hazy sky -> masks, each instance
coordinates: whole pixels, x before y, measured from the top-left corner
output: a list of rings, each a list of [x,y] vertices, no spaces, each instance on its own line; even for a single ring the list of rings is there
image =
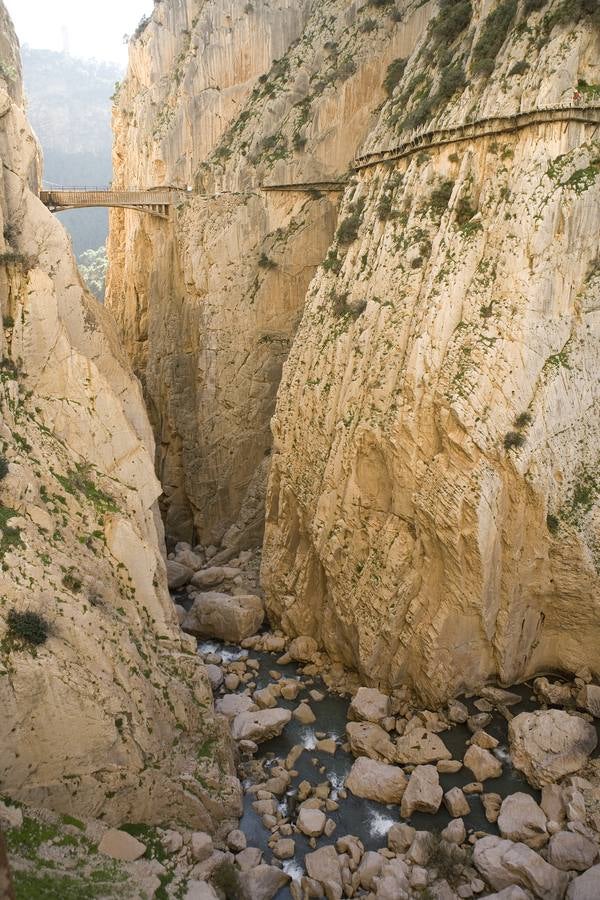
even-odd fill
[[[6,0],[6,4],[13,20],[20,42],[29,44],[32,48],[45,48],[55,50],[68,49],[72,55],[86,58],[91,57],[126,64],[127,49],[123,42],[123,35],[132,33],[143,14],[149,14],[153,7],[153,0],[103,0],[97,4],[79,0]]]

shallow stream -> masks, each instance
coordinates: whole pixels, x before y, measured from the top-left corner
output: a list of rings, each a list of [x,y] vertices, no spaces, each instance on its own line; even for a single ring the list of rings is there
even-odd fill
[[[443,805],[437,814],[416,813],[408,820],[402,819],[398,805],[385,805],[356,797],[349,792],[346,800],[337,796],[354,761],[353,755],[339,747],[334,755],[315,750],[317,731],[344,743],[349,699],[329,692],[320,679],[301,675],[295,663],[283,665],[276,663],[277,654],[244,650],[212,640],[198,642],[201,655],[218,654],[225,663],[244,658],[257,659],[260,666],[253,679],[258,690],[274,682],[268,671],[279,671],[284,677],[298,679],[303,686],[296,700],[290,702],[278,697],[278,706],[293,710],[303,698],[308,699],[317,720],[311,725],[302,725],[293,718],[279,737],[260,744],[256,759],[265,760],[266,768],[285,758],[294,745],[301,744],[306,748],[293,767],[299,774],[294,778],[279,808],[283,814],[293,813],[299,783],[305,779],[314,785],[328,781],[332,787],[330,798],[339,803],[339,810],[326,813],[337,825],[331,837],[322,836],[317,842],[318,847],[333,843],[347,833],[359,837],[367,850],[376,850],[386,846],[387,831],[395,822],[406,821],[418,830],[441,831],[452,818]],[[533,795],[539,803],[540,792],[532,788],[507,760],[507,720],[493,710],[491,722],[484,729],[500,742],[493,752],[503,763],[503,774],[500,778],[486,780],[484,790],[503,796],[519,791]],[[276,862],[268,845],[270,835],[252,806],[254,795],[245,794],[244,812],[240,827],[248,839],[248,845],[261,848],[266,863]],[[471,734],[466,724],[453,726],[439,735],[455,759],[462,760]],[[497,834],[497,826],[487,821],[480,796],[473,793],[467,797],[472,811],[464,819],[467,829]],[[295,859],[283,861],[283,867],[293,878],[304,874],[303,857],[313,849],[302,833],[293,834],[296,847]],[[524,699],[510,708],[513,715],[540,706],[532,698],[532,686],[527,683],[510,688]],[[439,774],[444,792],[455,786],[461,787],[476,780],[470,770],[464,768],[454,774]],[[308,697],[308,691],[314,688],[325,694],[325,698],[318,703]],[[277,895],[276,900],[291,898],[290,890],[284,887]],[[479,711],[473,706],[473,699],[460,698],[473,714]],[[243,683],[237,692],[243,692]],[[322,765],[326,772],[318,771]]]

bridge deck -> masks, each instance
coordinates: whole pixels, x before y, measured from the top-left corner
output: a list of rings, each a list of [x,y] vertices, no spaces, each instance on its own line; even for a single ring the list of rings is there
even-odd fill
[[[167,219],[170,205],[179,199],[181,192],[176,190],[166,189],[139,191],[109,190],[96,189],[92,190],[72,188],[74,189],[40,190],[40,199],[49,208],[54,211],[76,208],[97,207],[116,207],[138,209]]]

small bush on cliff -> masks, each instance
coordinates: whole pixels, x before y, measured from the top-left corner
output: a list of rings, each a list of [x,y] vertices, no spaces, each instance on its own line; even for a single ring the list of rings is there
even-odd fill
[[[547,4],[548,0],[525,0],[523,11],[526,16],[533,12],[537,11],[541,9]]]
[[[472,15],[472,8],[470,0],[440,0],[440,11],[438,15],[433,21],[431,27],[431,32],[434,48],[440,49],[454,42],[470,23]]]
[[[471,63],[471,71],[477,75],[489,76],[493,71],[497,55],[505,41],[510,27],[514,20],[517,9],[517,0],[503,0],[488,16],[485,21],[478,40],[474,48]]]
[[[383,83],[383,87],[389,97],[393,94],[394,90],[401,80],[405,71],[407,60],[403,58],[398,58],[393,60],[388,67]]]
[[[142,34],[145,30],[150,21],[150,17],[143,15],[138,24],[132,36],[134,40],[138,39]]]
[[[258,263],[259,267],[265,269],[273,269],[277,267],[277,263],[270,258],[265,252],[262,252],[259,258]]]
[[[445,180],[437,188],[433,190],[428,203],[423,203],[422,210],[431,210],[433,213],[441,216],[447,208],[454,186],[454,181],[450,180]]]
[[[559,527],[559,520],[557,516],[553,514],[548,514],[546,518],[546,523],[547,527],[551,534],[557,534]]]
[[[509,450],[515,448],[519,448],[523,446],[526,441],[524,436],[519,432],[510,431],[506,434],[504,440],[504,445],[505,449]]]
[[[349,205],[349,214],[341,223],[337,230],[336,237],[339,243],[343,245],[348,245],[354,242],[358,236],[358,230],[362,221],[362,216],[365,204],[365,200],[359,200]]]
[[[70,591],[74,593],[78,593],[81,589],[82,585],[82,581],[74,574],[72,570],[70,570],[64,574],[62,581],[63,585]]]
[[[532,415],[527,410],[517,416],[514,423],[516,428],[521,429],[527,427],[532,421]]]
[[[38,646],[42,644],[47,640],[49,633],[49,626],[46,620],[39,614],[31,611],[21,612],[11,609],[8,614],[7,621],[9,636],[32,646]]]
[[[0,481],[5,478],[9,471],[9,466],[8,461],[4,455],[0,455]]]

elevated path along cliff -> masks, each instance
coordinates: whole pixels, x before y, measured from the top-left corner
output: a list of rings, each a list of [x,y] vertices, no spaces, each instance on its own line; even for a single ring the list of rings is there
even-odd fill
[[[588,102],[578,105],[561,105],[524,111],[508,116],[484,118],[462,124],[429,130],[412,131],[406,139],[395,146],[362,154],[355,158],[354,170],[361,170],[388,161],[400,159],[412,154],[435,146],[473,140],[478,138],[514,132],[527,127],[561,121],[600,125],[600,102]]]

